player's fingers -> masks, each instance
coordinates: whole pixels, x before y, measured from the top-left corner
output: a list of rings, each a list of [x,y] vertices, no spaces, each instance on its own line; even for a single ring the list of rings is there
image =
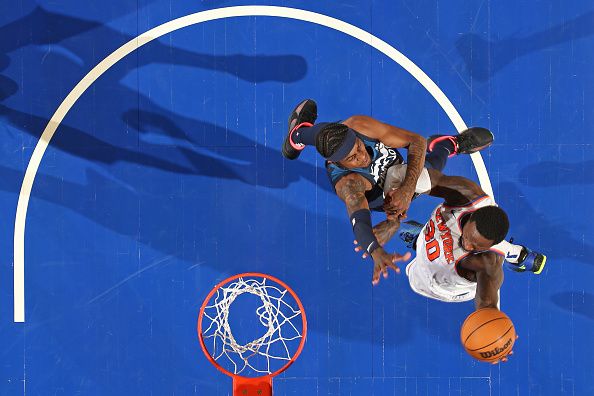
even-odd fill
[[[392,268],[395,272],[399,274],[400,272],[400,268],[394,264],[393,263],[389,263],[390,268]]]
[[[396,253],[392,255],[392,261],[393,263],[399,261],[405,261],[409,260],[411,256],[410,252],[407,252],[403,255],[401,255]]]
[[[358,241],[356,239],[355,241],[354,239],[353,244],[358,245]]]
[[[357,246],[354,248],[355,252],[360,252],[358,251],[362,250],[362,247],[361,246]]]
[[[372,278],[372,283],[374,286],[378,284],[379,282],[379,274],[380,270],[379,266],[375,266]]]
[[[364,253],[362,256],[363,260],[364,259],[368,257],[368,253]]]
[[[513,355],[514,351],[513,353],[513,350],[509,352],[509,355]]]

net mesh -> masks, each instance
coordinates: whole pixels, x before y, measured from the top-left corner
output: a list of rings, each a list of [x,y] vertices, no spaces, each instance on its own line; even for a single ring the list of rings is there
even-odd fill
[[[221,286],[205,308],[203,316],[203,339],[206,346],[213,359],[222,366],[230,367],[229,371],[235,374],[265,375],[270,374],[290,361],[296,350],[295,344],[298,344],[303,336],[302,315],[293,297],[286,289],[267,278],[239,278],[229,284]],[[262,335],[244,344],[239,343],[234,336],[229,323],[229,314],[231,306],[236,299],[244,293],[249,293],[257,297],[261,303],[255,311],[260,326],[257,325],[258,333]]]

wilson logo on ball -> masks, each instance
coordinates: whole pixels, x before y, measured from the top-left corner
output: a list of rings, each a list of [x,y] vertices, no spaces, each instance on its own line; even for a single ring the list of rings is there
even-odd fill
[[[490,358],[496,356],[507,349],[511,344],[512,342],[512,338],[511,338],[502,346],[504,347],[497,347],[493,350],[484,352],[480,352],[481,357],[486,358]]]

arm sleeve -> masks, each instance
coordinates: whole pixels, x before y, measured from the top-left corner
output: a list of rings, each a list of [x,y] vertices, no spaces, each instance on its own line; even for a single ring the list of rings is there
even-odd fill
[[[371,220],[371,212],[367,209],[361,209],[354,212],[350,217],[355,237],[359,244],[361,246],[370,254],[380,246],[373,232]]]

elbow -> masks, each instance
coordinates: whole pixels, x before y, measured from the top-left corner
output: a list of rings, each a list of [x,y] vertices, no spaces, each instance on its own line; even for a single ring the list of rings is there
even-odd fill
[[[364,130],[370,127],[369,124],[369,118],[371,117],[360,115],[354,115],[341,122],[343,124],[348,126],[348,127],[358,131],[359,130]]]

